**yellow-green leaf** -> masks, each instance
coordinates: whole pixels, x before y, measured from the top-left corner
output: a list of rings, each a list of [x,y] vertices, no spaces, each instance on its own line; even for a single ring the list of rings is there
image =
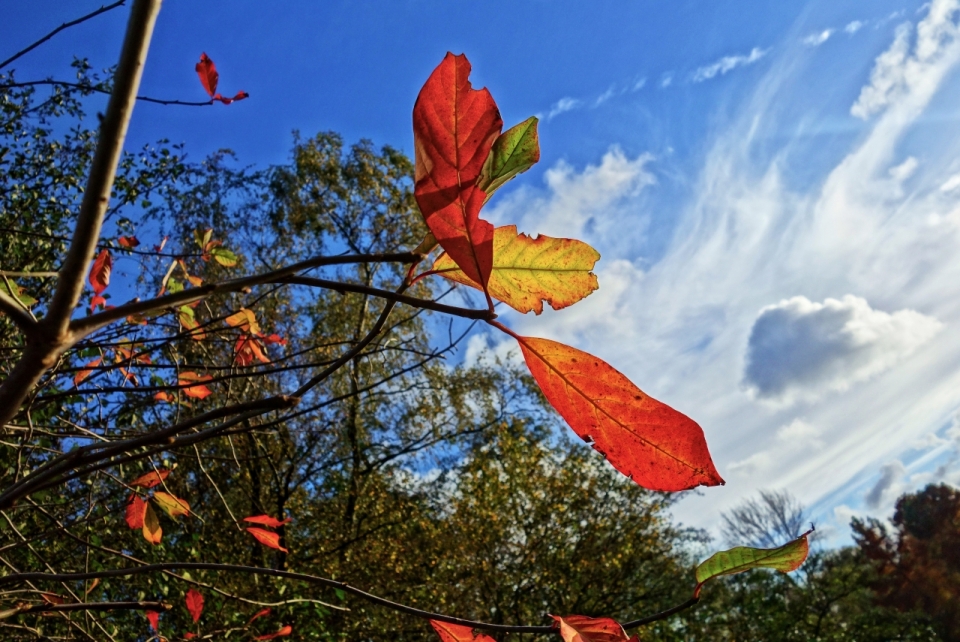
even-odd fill
[[[727,551],[718,552],[699,565],[696,570],[696,578],[698,583],[697,592],[704,583],[714,577],[739,573],[756,568],[771,568],[785,573],[793,571],[800,567],[807,557],[809,550],[808,536],[813,531],[808,531],[789,543],[775,549],[765,549],[746,547],[736,547]]]
[[[11,282],[12,288],[8,286],[6,279],[0,279],[0,291],[7,295],[17,299],[24,305],[28,307],[35,305],[38,300],[24,293],[24,289]]]
[[[494,192],[507,182],[519,174],[526,171],[539,161],[540,155],[537,126],[539,121],[535,116],[530,118],[502,133],[496,140],[487,157],[477,182],[478,187],[486,193],[484,202],[488,201]]]
[[[236,254],[231,251],[221,247],[215,247],[210,250],[210,254],[216,262],[225,267],[232,267],[236,265],[238,260]]]
[[[578,240],[553,238],[541,235],[534,239],[523,233],[517,234],[516,225],[497,228],[494,233],[494,262],[488,285],[489,294],[524,314],[531,310],[540,315],[545,300],[555,311],[570,306],[588,295],[598,288],[597,278],[591,271],[600,256],[592,247]],[[432,272],[459,283],[481,290],[480,286],[465,275],[445,252],[433,263]]]
[[[176,497],[171,494],[161,491],[154,492],[153,498],[159,507],[169,516],[173,518],[183,515],[190,515],[190,507],[187,501]]]

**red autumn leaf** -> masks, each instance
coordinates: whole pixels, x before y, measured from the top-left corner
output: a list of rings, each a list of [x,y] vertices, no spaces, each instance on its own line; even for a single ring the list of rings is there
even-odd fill
[[[518,341],[529,369],[552,405],[578,435],[606,457],[613,466],[642,486],[652,490],[675,491],[724,484],[710,457],[702,429],[693,420],[642,392],[628,378],[600,359],[577,349],[545,339],[514,336]]]
[[[159,612],[153,611],[146,611],[145,614],[151,626],[154,631],[159,631]]]
[[[263,347],[257,337],[245,334],[238,339],[235,345],[235,361],[240,367],[245,367],[253,364],[254,360],[264,363],[269,363],[270,359],[263,351]]]
[[[482,634],[474,634],[472,627],[431,620],[430,623],[439,636],[442,642],[495,642],[492,637]]]
[[[104,249],[98,255],[95,260],[88,277],[89,282],[95,293],[99,297],[109,284],[112,265],[112,258],[108,250]]]
[[[269,615],[271,612],[271,608],[264,608],[259,611],[252,616],[248,621],[248,626],[257,619],[261,617]]]
[[[254,527],[250,527],[245,529],[256,539],[264,545],[284,552],[289,552],[287,549],[279,545],[280,535],[276,533],[259,528]]]
[[[478,217],[486,195],[476,184],[488,155],[503,125],[498,108],[487,89],[474,90],[469,82],[470,64],[465,56],[448,53],[423,86],[416,102],[413,114],[416,165],[415,197],[428,226],[438,242],[469,278],[486,288],[493,261],[494,226]]]
[[[79,384],[92,374],[94,368],[102,363],[102,358],[98,358],[84,365],[84,369],[78,372],[73,379],[75,386],[79,386]]]
[[[243,518],[243,521],[263,525],[272,528],[277,528],[292,521],[292,518],[287,518],[281,521],[271,516],[265,515],[260,515],[258,516],[252,516]]]
[[[204,599],[202,594],[194,588],[190,588],[185,595],[185,604],[192,618],[194,623],[198,622],[202,614],[204,603]]]
[[[128,499],[125,512],[125,519],[128,525],[132,529],[143,529],[144,516],[147,505],[147,501],[142,500],[136,493],[132,493]]]
[[[277,334],[274,333],[269,335],[263,336],[261,337],[266,345],[271,345],[276,344],[285,346],[287,344],[287,340],[281,337]]]
[[[184,638],[188,640],[192,639],[197,636],[196,635],[195,633],[191,632],[188,632],[184,633]]]
[[[162,537],[162,530],[157,516],[151,505],[147,501],[143,519],[142,535],[150,543],[154,545],[160,544]]]
[[[183,394],[189,397],[199,399],[204,399],[213,393],[207,386],[201,384],[212,379],[211,375],[199,375],[193,372],[182,372],[178,378],[178,385],[196,384],[183,389]]]
[[[47,603],[56,605],[65,603],[64,598],[58,595],[51,593],[41,593],[42,599]]]
[[[559,624],[559,633],[565,642],[639,642],[639,638],[635,636],[629,638],[621,625],[613,619],[607,618],[593,618],[576,615],[561,617],[550,615]]]
[[[201,54],[200,61],[196,64],[195,68],[201,83],[208,94],[212,99],[216,93],[219,76],[214,63],[205,52]]]
[[[137,247],[140,243],[138,239],[134,236],[127,237],[125,236],[120,236],[117,240],[119,245],[125,248],[130,249]]]
[[[292,634],[292,627],[291,625],[284,626],[275,633],[258,636],[253,639],[259,641],[271,640],[280,637],[288,636]]]
[[[145,473],[129,483],[130,486],[148,489],[156,487],[168,477],[171,471],[167,469],[160,469]]]

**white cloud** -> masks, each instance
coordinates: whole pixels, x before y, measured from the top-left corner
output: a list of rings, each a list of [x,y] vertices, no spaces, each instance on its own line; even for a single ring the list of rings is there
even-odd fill
[[[512,338],[504,337],[494,337],[483,333],[470,336],[466,348],[463,362],[465,366],[472,367],[479,365],[491,366],[504,365],[510,365],[517,366],[522,365],[523,361],[518,345]]]
[[[827,41],[832,35],[834,31],[833,29],[826,29],[820,32],[811,34],[804,38],[802,42],[806,45],[812,47],[818,47]]]
[[[604,93],[597,97],[593,104],[594,108],[598,107],[607,101],[615,95],[616,95],[615,88],[612,86],[604,92]]]
[[[673,72],[667,72],[661,75],[660,88],[667,88],[672,84],[673,80]]]
[[[856,33],[865,26],[865,23],[859,20],[853,20],[844,27],[844,31],[848,34],[852,35]]]
[[[960,31],[955,21],[955,15],[960,8],[959,0],[936,0],[931,3],[927,16],[919,22],[915,30],[910,23],[904,23],[897,28],[894,41],[890,48],[876,59],[869,84],[862,89],[858,99],[851,109],[851,115],[864,119],[882,111],[894,103],[900,103],[902,107],[915,111],[925,105],[947,71],[954,66],[960,56]],[[913,97],[914,101],[904,101],[904,97]]]
[[[898,460],[894,461],[884,465],[881,469],[880,479],[876,483],[871,489],[865,498],[865,502],[868,507],[875,510],[880,508],[884,504],[884,500],[898,495],[901,489],[900,482],[905,475],[907,471],[903,463]]]
[[[891,168],[888,173],[897,183],[902,182],[910,178],[915,172],[919,165],[919,161],[915,157],[911,156],[904,161],[902,163]]]
[[[942,192],[950,192],[956,190],[960,185],[960,172],[951,176],[939,187]]]
[[[764,450],[757,452],[742,460],[730,464],[727,468],[731,474],[746,478],[757,476],[766,476],[775,468],[781,465],[783,461],[792,460],[815,453],[823,448],[822,430],[808,423],[800,418],[796,418],[790,423],[780,428],[776,433],[776,438],[771,446]]]
[[[545,121],[549,121],[557,116],[567,112],[581,108],[583,104],[581,100],[569,97],[564,97],[557,101],[550,109],[545,116],[538,116]]]
[[[709,65],[703,66],[699,68],[693,73],[692,78],[693,82],[698,83],[715,77],[718,75],[723,75],[739,67],[754,64],[760,60],[769,53],[769,49],[765,50],[755,47],[749,54],[743,55],[734,55],[726,56]]]
[[[647,78],[643,77],[636,81],[633,85],[631,91],[635,92],[640,90],[644,88],[647,82]]]
[[[744,380],[753,394],[762,399],[793,401],[797,397],[813,399],[829,390],[842,392],[854,384],[886,371],[932,338],[943,327],[940,322],[911,310],[903,310],[890,314],[872,309],[864,299],[847,294],[842,300],[829,298],[823,303],[815,303],[800,295],[762,309],[751,329],[747,350]]]

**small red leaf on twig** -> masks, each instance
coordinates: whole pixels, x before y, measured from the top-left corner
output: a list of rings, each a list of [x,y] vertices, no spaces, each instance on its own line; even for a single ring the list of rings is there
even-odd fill
[[[65,602],[64,598],[58,595],[51,593],[42,593],[41,596],[44,601],[49,604],[56,604],[54,605],[62,604]]]
[[[73,379],[75,386],[79,386],[79,384],[92,374],[94,368],[100,365],[102,361],[102,358],[98,358],[84,365],[84,369],[78,372]]]
[[[292,521],[292,518],[287,518],[281,521],[271,516],[265,515],[260,515],[258,516],[252,516],[243,518],[243,521],[263,525],[272,528],[277,528]]]
[[[195,384],[183,389],[183,394],[189,397],[199,399],[204,399],[213,393],[212,391],[201,383],[212,380],[211,375],[199,375],[193,372],[184,372],[179,375],[178,381],[179,385]]]
[[[638,642],[638,636],[629,638],[621,625],[616,621],[610,618],[593,618],[585,616],[575,615],[561,617],[550,615],[559,624],[559,633],[565,642]]]
[[[137,247],[140,243],[138,239],[134,236],[126,237],[128,236],[120,236],[117,240],[120,246],[128,249],[132,249]]]
[[[125,519],[128,525],[132,529],[142,529],[144,521],[144,514],[148,503],[143,500],[134,492],[128,499],[125,512]]]
[[[202,614],[204,603],[204,599],[202,594],[194,588],[190,588],[185,595],[185,603],[194,623],[198,622]]]
[[[254,527],[246,528],[249,533],[263,545],[285,552],[289,552],[288,549],[282,547],[279,542],[280,538],[279,534],[259,528]]]
[[[270,608],[264,608],[259,611],[252,616],[248,621],[248,626],[257,619],[268,615],[272,612]]]
[[[204,51],[201,55],[200,61],[196,64],[195,69],[202,85],[209,96],[213,98],[216,93],[219,77],[215,64]]]
[[[149,489],[157,486],[168,477],[171,471],[167,469],[161,469],[148,472],[138,477],[129,483],[129,486]]]
[[[146,611],[145,615],[154,631],[159,631],[159,612],[153,611]]]
[[[430,623],[439,636],[442,642],[495,642],[492,638],[484,634],[475,634],[472,628],[468,626],[453,624],[430,619]]]
[[[96,258],[89,274],[88,280],[96,295],[100,295],[109,285],[112,263],[112,258],[108,250],[105,249],[100,252]]]
[[[271,640],[280,637],[288,636],[292,634],[292,626],[287,625],[284,626],[275,633],[258,636],[254,638],[254,640],[261,641]]]

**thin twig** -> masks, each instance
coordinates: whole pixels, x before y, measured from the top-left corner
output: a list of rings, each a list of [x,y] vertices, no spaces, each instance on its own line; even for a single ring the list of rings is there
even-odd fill
[[[87,611],[103,611],[136,610],[162,612],[172,609],[172,605],[162,602],[136,601],[126,601],[122,602],[107,602],[52,604],[40,604],[14,608],[4,612],[0,612],[0,619],[17,615],[33,613]]]
[[[112,93],[108,90],[99,86],[87,83],[81,83],[49,79],[43,80],[19,81],[0,84],[0,89],[8,89],[21,87],[38,86],[60,86],[85,91],[107,94]],[[214,100],[191,102],[193,101],[186,101],[167,99],[160,99],[139,95],[134,98],[139,101],[165,105],[196,106],[209,106],[214,104]]]

